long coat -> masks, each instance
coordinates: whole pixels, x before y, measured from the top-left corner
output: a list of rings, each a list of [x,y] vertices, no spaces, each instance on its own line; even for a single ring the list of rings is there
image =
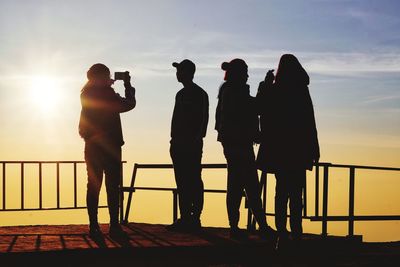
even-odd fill
[[[290,84],[280,85],[274,84],[263,90],[259,90],[257,97],[258,108],[260,114],[261,142],[257,157],[257,165],[259,169],[273,173],[283,169],[312,169],[312,165],[314,160],[319,157],[319,146],[312,102],[307,85],[298,85]]]

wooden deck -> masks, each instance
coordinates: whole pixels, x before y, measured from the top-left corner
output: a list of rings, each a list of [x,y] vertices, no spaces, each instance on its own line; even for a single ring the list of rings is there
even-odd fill
[[[129,235],[129,239],[123,242],[112,240],[108,235],[108,225],[101,225],[102,230],[105,234],[104,242],[95,242],[87,236],[88,225],[34,226],[0,227],[0,265],[5,266],[45,266],[49,264],[59,266],[124,266],[128,265],[141,266],[262,266],[261,262],[266,263],[270,266],[281,266],[282,262],[289,263],[293,266],[375,266],[367,264],[379,262],[381,266],[393,266],[383,264],[382,260],[392,263],[400,263],[400,244],[395,243],[388,250],[380,246],[368,247],[358,239],[349,240],[345,238],[333,237],[324,239],[316,235],[306,235],[301,246],[289,251],[279,252],[275,251],[273,242],[261,240],[256,234],[252,234],[246,242],[240,242],[230,239],[228,229],[220,228],[206,228],[199,234],[188,234],[169,232],[161,225],[131,223],[123,227]],[[366,265],[350,265],[356,259],[358,263],[367,258]],[[344,265],[331,265],[339,262],[347,263]]]

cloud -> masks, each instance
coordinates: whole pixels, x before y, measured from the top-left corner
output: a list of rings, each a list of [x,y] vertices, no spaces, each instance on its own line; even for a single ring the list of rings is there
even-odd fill
[[[331,76],[361,76],[367,74],[375,73],[380,74],[384,73],[393,74],[400,73],[400,55],[396,53],[348,53],[326,52],[304,52],[273,50],[266,50],[262,51],[252,51],[236,53],[232,51],[227,51],[223,53],[217,53],[207,52],[197,53],[194,57],[199,60],[196,63],[199,69],[208,70],[218,69],[222,61],[229,60],[238,57],[246,60],[251,70],[265,70],[272,67],[276,69],[281,55],[288,52],[296,55],[307,71],[312,73]],[[146,60],[143,59],[143,67],[153,73],[161,73],[170,68],[171,65],[160,59],[165,56],[169,57],[168,53],[164,53],[154,54],[145,56]]]
[[[363,102],[365,104],[369,104],[382,102],[396,100],[400,100],[400,95],[398,94],[396,95],[386,95],[382,96],[382,95],[373,96],[369,96],[368,99]],[[400,110],[398,109],[384,109],[387,111],[393,112],[397,112]]]

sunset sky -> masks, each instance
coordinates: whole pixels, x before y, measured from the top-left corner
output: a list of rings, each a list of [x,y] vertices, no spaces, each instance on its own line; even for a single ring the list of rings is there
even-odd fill
[[[106,64],[113,71],[130,71],[137,94],[137,107],[132,111],[122,115],[124,137],[123,158],[130,163],[169,163],[169,131],[175,94],[182,86],[177,83],[172,63],[189,57],[198,67],[194,80],[207,91],[210,99],[210,119],[204,150],[203,163],[225,163],[220,144],[215,140],[214,119],[218,88],[223,79],[223,72],[220,68],[221,63],[238,57],[244,59],[249,66],[249,82],[253,96],[267,69],[276,68],[281,55],[288,52],[296,55],[311,77],[310,90],[314,105],[321,151],[321,161],[337,163],[400,167],[400,1],[341,0],[277,1],[252,0],[162,1],[81,1],[0,0],[0,160],[83,160],[83,143],[77,131],[80,109],[79,92],[86,80],[86,71],[93,64],[99,62]],[[115,90],[123,94],[123,85],[117,82]],[[399,193],[391,198],[400,201]],[[394,212],[400,213],[398,203]]]

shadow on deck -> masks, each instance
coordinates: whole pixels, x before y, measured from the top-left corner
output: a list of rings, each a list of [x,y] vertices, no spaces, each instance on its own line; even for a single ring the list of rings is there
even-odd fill
[[[274,266],[320,266],[400,266],[400,243],[386,243],[372,244],[362,243],[361,238],[351,239],[340,237],[329,237],[324,239],[317,235],[306,235],[300,246],[283,251],[277,252],[273,242],[260,239],[256,234],[251,234],[248,241],[240,242],[230,239],[228,229],[222,228],[206,228],[199,234],[188,234],[168,232],[163,225],[131,223],[123,227],[129,233],[129,240],[124,242],[116,242],[105,233],[105,242],[101,244],[95,242],[87,236],[87,225],[34,226],[0,227],[0,261],[3,266],[46,266],[54,265],[61,266],[124,266],[128,264],[136,266]],[[108,225],[101,225],[102,231],[108,233]]]

